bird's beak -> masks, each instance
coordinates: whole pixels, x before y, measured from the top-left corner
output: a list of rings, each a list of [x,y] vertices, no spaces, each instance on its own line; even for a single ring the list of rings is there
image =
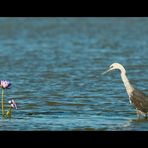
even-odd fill
[[[105,74],[112,70],[111,68],[102,73],[103,76]]]

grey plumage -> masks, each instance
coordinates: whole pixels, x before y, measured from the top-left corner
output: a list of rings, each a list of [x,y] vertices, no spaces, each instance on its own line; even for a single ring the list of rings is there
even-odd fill
[[[141,111],[142,112],[146,114],[147,112],[148,114],[148,96],[141,91],[137,89],[134,88],[134,89],[130,96],[130,99],[132,103],[135,107],[136,109]]]

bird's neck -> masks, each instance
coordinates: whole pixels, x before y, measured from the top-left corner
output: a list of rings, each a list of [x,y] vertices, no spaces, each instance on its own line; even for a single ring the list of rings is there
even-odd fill
[[[121,72],[121,77],[127,92],[129,96],[130,96],[133,90],[134,90],[132,85],[130,83],[125,73]]]

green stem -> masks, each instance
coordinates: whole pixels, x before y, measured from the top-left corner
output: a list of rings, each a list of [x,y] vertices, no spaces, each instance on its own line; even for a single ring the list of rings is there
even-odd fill
[[[11,118],[11,111],[12,109],[11,104],[9,108],[9,109],[6,114],[8,118]]]
[[[4,89],[2,87],[2,119],[4,119]]]

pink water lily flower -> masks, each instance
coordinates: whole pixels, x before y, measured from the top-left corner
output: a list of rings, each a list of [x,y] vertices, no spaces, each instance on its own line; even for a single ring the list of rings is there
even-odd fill
[[[0,87],[3,87],[1,88],[6,89],[10,87],[11,83],[5,80],[1,80],[0,83]]]
[[[10,104],[12,108],[16,108],[17,110],[17,106],[14,100],[13,99],[7,102]]]

